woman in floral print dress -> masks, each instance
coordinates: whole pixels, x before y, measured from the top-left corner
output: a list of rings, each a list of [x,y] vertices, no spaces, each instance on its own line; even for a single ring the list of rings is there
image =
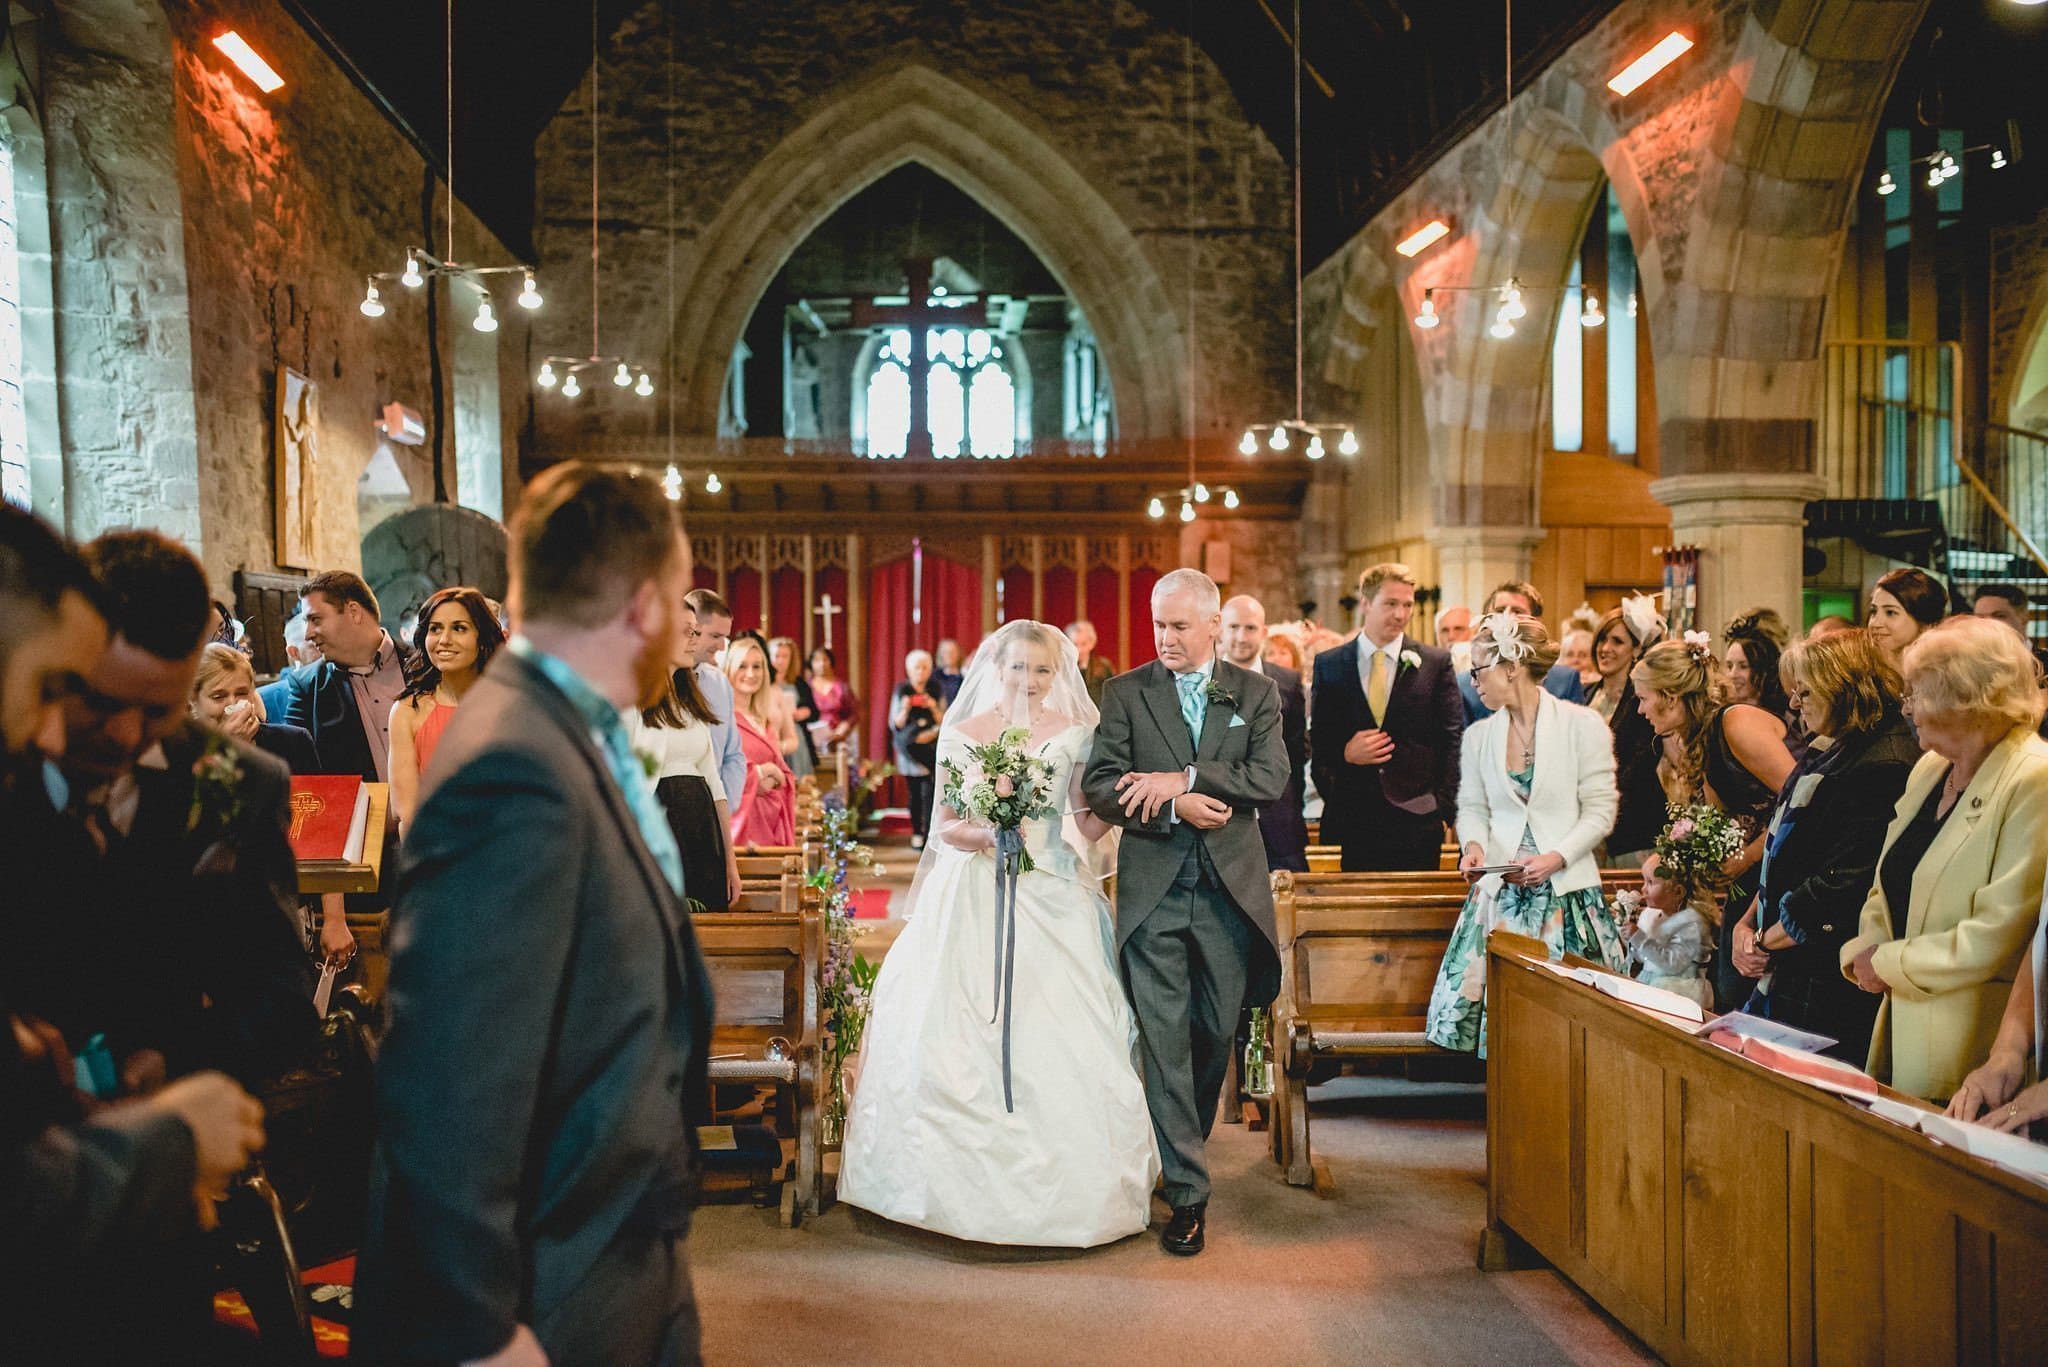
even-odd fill
[[[1457,824],[1462,871],[1473,885],[1452,936],[1430,1000],[1426,1036],[1441,1047],[1485,1055],[1486,937],[1497,928],[1544,941],[1554,956],[1572,953],[1622,971],[1628,961],[1622,939],[1603,898],[1594,852],[1614,825],[1617,807],[1614,755],[1608,726],[1592,709],[1555,698],[1540,687],[1559,652],[1538,621],[1502,613],[1483,618],[1473,645],[1472,678],[1492,715],[1464,732]]]

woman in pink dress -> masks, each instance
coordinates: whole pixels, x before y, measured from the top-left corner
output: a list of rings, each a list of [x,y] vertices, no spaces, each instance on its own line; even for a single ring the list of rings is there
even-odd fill
[[[829,647],[819,646],[810,655],[810,681],[818,712],[812,734],[820,752],[837,749],[848,740],[856,725],[858,701],[848,684],[837,677],[835,654]]]
[[[393,707],[389,725],[391,801],[402,831],[416,810],[420,785],[442,733],[453,719],[460,700],[507,638],[485,596],[476,588],[461,586],[437,591],[421,606],[413,641],[422,668]]]
[[[734,722],[747,764],[744,790],[737,796],[729,795],[733,846],[777,846],[795,843],[795,777],[782,752],[772,707],[774,690],[766,651],[759,638],[749,635],[735,638],[725,652],[724,666],[734,693]]]

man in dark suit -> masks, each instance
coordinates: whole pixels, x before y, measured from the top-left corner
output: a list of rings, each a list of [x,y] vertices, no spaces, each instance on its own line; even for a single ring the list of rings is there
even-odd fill
[[[1533,585],[1523,581],[1507,581],[1496,587],[1488,597],[1481,617],[1502,611],[1542,620],[1544,606],[1541,594]],[[1583,682],[1576,667],[1561,662],[1550,669],[1542,682],[1543,689],[1564,701],[1582,703],[1586,701]],[[1469,668],[1458,671],[1457,680],[1464,707],[1467,725],[1475,724],[1493,713],[1480,699]]]
[[[1448,652],[1404,636],[1414,608],[1415,579],[1408,567],[1390,562],[1368,567],[1359,580],[1360,631],[1352,640],[1316,656],[1310,730],[1312,772],[1324,801],[1322,839],[1340,845],[1344,871],[1406,871],[1438,868],[1445,824],[1454,820],[1465,718]]]
[[[1258,821],[1270,868],[1306,872],[1307,830],[1303,812],[1306,768],[1306,705],[1300,676],[1295,670],[1263,660],[1268,621],[1261,602],[1250,595],[1237,595],[1223,604],[1221,650],[1223,657],[1244,670],[1263,673],[1279,690],[1282,714],[1282,736],[1288,758],[1289,773],[1286,789],[1278,800],[1259,809]]]
[[[663,811],[619,716],[663,695],[690,573],[689,546],[658,483],[625,471],[570,462],[554,466],[530,483],[511,522],[511,598],[520,631],[468,695],[443,740],[402,854],[389,985],[390,1023],[378,1062],[378,1137],[355,1307],[355,1354],[381,1365],[446,1362],[672,1364],[699,1360],[697,1318],[682,1250],[712,1015],[707,977],[682,900],[682,863]]]

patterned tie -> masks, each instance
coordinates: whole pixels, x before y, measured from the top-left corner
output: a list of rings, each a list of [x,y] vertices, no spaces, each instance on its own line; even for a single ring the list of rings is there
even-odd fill
[[[1372,656],[1367,691],[1367,698],[1375,719],[1384,722],[1390,687],[1390,679],[1386,653],[1382,651],[1375,651]]]
[[[1180,710],[1188,726],[1193,741],[1198,745],[1201,738],[1206,707],[1202,692],[1202,676],[1198,673],[1176,675]]]

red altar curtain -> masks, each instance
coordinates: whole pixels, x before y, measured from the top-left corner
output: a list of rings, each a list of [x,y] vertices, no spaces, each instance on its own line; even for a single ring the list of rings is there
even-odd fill
[[[998,620],[1003,623],[1032,619],[1032,578],[1029,569],[1013,566],[1003,570],[1000,578],[998,600]]]
[[[759,571],[750,567],[733,569],[729,576],[726,599],[733,612],[734,631],[738,632],[759,626],[762,598],[762,585]]]
[[[693,563],[692,587],[715,591],[717,590],[717,574],[715,566],[705,561],[700,560]]]
[[[1156,658],[1152,629],[1151,592],[1161,575],[1160,571],[1149,567],[1135,566],[1130,571],[1128,606],[1130,628],[1129,659],[1114,661],[1120,670],[1129,670]]]
[[[1077,617],[1076,576],[1071,567],[1059,566],[1044,570],[1042,578],[1042,608],[1039,619],[1058,629],[1062,629]]]
[[[764,634],[786,636],[802,641],[804,621],[810,605],[804,601],[802,571],[795,567],[785,566],[774,571],[770,580],[769,615],[764,624]]]
[[[1096,626],[1098,635],[1098,651],[1121,668],[1123,664],[1117,638],[1123,609],[1118,597],[1118,573],[1113,567],[1098,565],[1089,570],[1085,578],[1086,598],[1075,617],[1088,619]]]
[[[923,557],[922,621],[913,624],[913,560],[908,558],[877,565],[870,570],[867,603],[866,677],[861,695],[866,707],[866,725],[861,754],[879,761],[893,761],[887,725],[888,706],[896,683],[903,677],[903,659],[913,649],[932,650],[939,638],[952,637],[961,642],[964,650],[971,651],[981,638],[981,576],[977,570],[927,553]]]

